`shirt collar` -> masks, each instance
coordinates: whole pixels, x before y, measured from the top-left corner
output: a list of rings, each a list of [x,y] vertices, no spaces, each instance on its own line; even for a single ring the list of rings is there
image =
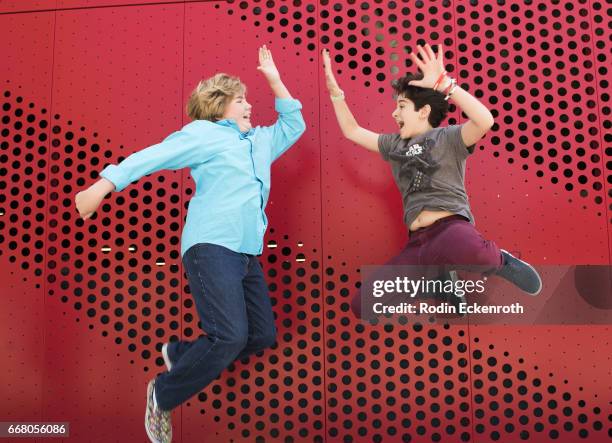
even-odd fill
[[[234,129],[240,133],[242,139],[243,138],[252,135],[254,131],[253,127],[249,131],[243,132],[241,132],[235,120],[233,119],[224,119],[214,122],[217,124]]]

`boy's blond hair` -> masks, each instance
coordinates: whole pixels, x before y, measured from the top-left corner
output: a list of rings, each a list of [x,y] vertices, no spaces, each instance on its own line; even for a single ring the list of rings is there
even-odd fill
[[[231,101],[234,96],[246,93],[246,86],[241,82],[239,78],[222,73],[219,73],[210,78],[200,81],[196,88],[192,92],[186,107],[187,115],[193,120],[207,120],[215,122],[222,118],[226,105]]]

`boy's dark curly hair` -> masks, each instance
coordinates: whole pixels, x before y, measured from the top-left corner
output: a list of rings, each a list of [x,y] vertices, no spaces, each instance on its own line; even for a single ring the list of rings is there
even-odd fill
[[[408,73],[399,79],[393,80],[391,85],[394,90],[394,98],[401,96],[410,100],[414,103],[415,110],[417,111],[427,104],[432,108],[428,118],[429,124],[434,128],[439,126],[442,121],[446,118],[449,106],[448,101],[444,100],[445,95],[430,88],[425,88],[409,85],[409,82],[415,80],[422,80],[423,74],[419,72],[417,73]]]

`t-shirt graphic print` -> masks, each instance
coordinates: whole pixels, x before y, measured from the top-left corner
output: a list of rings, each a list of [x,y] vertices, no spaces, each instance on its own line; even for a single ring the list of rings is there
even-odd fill
[[[381,134],[378,139],[379,150],[384,160],[390,163],[395,181],[403,197],[404,209],[404,221],[408,228],[422,210],[444,210],[463,216],[473,223],[474,218],[471,212],[464,182],[466,159],[473,151],[473,146],[466,146],[461,135],[461,124],[443,127],[438,127],[408,139],[403,139],[397,134]]]

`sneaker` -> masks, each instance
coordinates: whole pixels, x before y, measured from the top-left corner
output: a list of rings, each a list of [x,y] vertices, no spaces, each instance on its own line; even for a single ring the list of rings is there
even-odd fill
[[[172,439],[171,411],[164,411],[159,408],[155,399],[155,380],[153,379],[148,383],[145,419],[145,428],[148,436],[152,443],[170,443]]]
[[[172,365],[172,363],[169,357],[168,351],[169,343],[163,343],[161,351],[163,359],[168,371],[171,371]]]
[[[534,296],[539,294],[542,288],[542,281],[537,271],[529,264],[515,257],[508,252],[502,249],[503,265],[495,274],[503,278],[512,283],[524,292]]]

